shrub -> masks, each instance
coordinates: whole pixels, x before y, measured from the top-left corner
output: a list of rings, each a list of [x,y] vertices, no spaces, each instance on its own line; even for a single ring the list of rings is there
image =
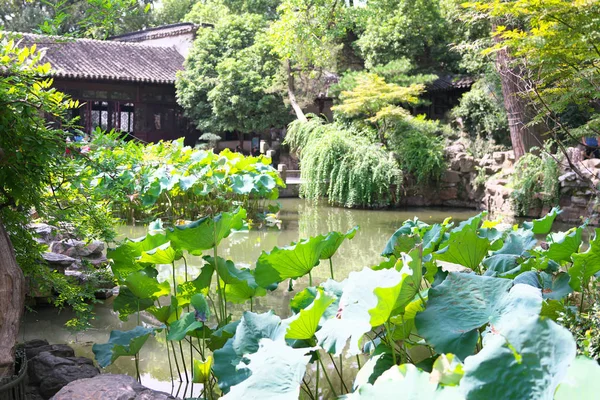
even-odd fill
[[[486,81],[482,80],[475,83],[471,90],[463,95],[458,106],[452,110],[452,114],[453,118],[462,120],[463,129],[473,138],[478,137],[493,139],[497,144],[510,144],[509,139],[510,138],[506,113],[501,103],[494,92]]]
[[[557,204],[559,197],[559,166],[556,159],[550,152],[549,146],[552,144],[547,144],[545,150],[536,155],[536,149],[520,158],[516,164],[511,184],[514,190],[512,194],[512,198],[518,213],[524,216],[531,207],[548,205],[549,206]]]

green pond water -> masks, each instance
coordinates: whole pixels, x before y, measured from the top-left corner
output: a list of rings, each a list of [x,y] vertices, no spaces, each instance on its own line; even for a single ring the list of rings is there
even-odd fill
[[[356,225],[361,228],[353,240],[345,242],[333,257],[335,280],[343,280],[351,272],[376,264],[383,260],[380,255],[390,235],[407,219],[415,217],[429,223],[441,222],[450,215],[456,221],[462,221],[477,213],[473,210],[452,208],[412,208],[404,210],[353,210],[308,204],[301,199],[281,199],[282,208],[280,213],[281,229],[261,230],[235,233],[221,243],[218,250],[220,256],[234,260],[238,266],[253,267],[262,250],[269,251],[275,246],[284,246],[298,239],[325,233],[335,230],[344,232]],[[52,343],[66,343],[72,346],[78,355],[93,358],[92,343],[106,343],[111,330],[129,330],[136,326],[135,316],[125,323],[111,310],[114,297],[96,306],[93,327],[83,332],[74,333],[65,328],[64,323],[73,316],[69,310],[59,312],[51,307],[38,308],[35,312],[27,312],[23,321],[20,340],[43,338]],[[181,397],[190,396],[191,387],[186,388],[185,383],[179,388],[179,381],[172,388],[164,334],[155,337],[151,337],[140,352],[140,367],[142,384],[151,388],[177,394]],[[307,285],[307,279],[299,279],[294,286],[294,290],[289,292],[287,283],[280,284],[280,288],[264,297],[255,299],[254,308],[255,312],[263,312],[271,309],[282,318],[290,316],[289,300]],[[135,376],[134,360],[123,356],[105,370],[111,373],[123,373]],[[330,278],[329,263],[323,262],[313,270],[313,285]],[[121,234],[128,237],[141,237],[147,232],[144,227],[123,226],[118,229]],[[188,259],[188,273],[194,278],[199,272],[199,267],[202,263],[200,258]],[[171,280],[171,266],[166,266],[159,271],[159,280]],[[243,306],[234,306],[229,309],[236,319],[243,311]],[[177,280],[184,278],[183,264],[177,267]],[[200,387],[196,384],[192,394],[198,395]],[[151,321],[145,314],[140,319],[147,323]],[[347,360],[344,364],[356,364],[356,360]],[[346,378],[347,384],[351,383],[351,377],[349,372]],[[186,362],[189,369],[189,358]],[[335,384],[339,386],[339,378]]]

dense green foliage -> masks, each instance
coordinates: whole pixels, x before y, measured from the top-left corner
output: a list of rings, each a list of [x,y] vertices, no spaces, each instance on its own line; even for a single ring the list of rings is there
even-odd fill
[[[238,268],[233,261],[218,257],[218,242],[243,226],[244,210],[207,217],[186,225],[170,227],[153,224],[145,238],[127,240],[110,252],[113,271],[123,286],[114,304],[122,319],[144,308],[165,325],[112,332],[108,343],[94,346],[97,359],[104,367],[120,356],[137,356],[149,335],[165,332],[169,358],[184,360],[183,353],[192,352],[194,359],[177,369],[188,377],[194,371],[195,382],[204,384],[204,398],[278,397],[284,399],[313,398],[316,392],[325,399],[347,394],[349,398],[381,398],[401,390],[406,396],[446,399],[533,398],[562,399],[566,392],[586,393],[588,382],[569,378],[587,367],[588,376],[598,380],[600,368],[585,357],[576,357],[576,351],[596,358],[588,340],[580,340],[579,325],[567,321],[567,314],[585,318],[597,296],[595,277],[600,268],[594,261],[599,249],[600,229],[588,245],[581,240],[584,226],[549,235],[559,210],[555,209],[545,217],[514,227],[485,219],[485,213],[455,225],[448,220],[441,224],[430,225],[416,219],[405,221],[389,240],[382,254],[385,258],[379,265],[353,272],[343,282],[330,279],[313,287],[311,271],[328,258],[332,277],[336,268],[331,259],[344,240],[359,240],[354,229],[345,234],[335,232],[306,239],[261,254],[254,269]],[[298,279],[308,275],[310,285],[290,299],[291,317],[283,319],[271,312],[253,313],[253,298],[267,295],[286,279]],[[330,374],[341,376],[339,355],[357,357],[359,367],[345,368],[340,387],[332,384]],[[189,274],[185,254],[199,255],[209,251],[214,255],[204,257],[204,266]],[[161,282],[157,280],[156,264],[173,264],[173,280]],[[232,319],[231,303],[250,305],[239,319]],[[176,260],[184,260],[185,280],[176,281]],[[305,377],[309,363],[324,380]],[[565,321],[577,333],[577,340],[560,323]],[[539,246],[537,237],[546,236],[546,246]],[[354,379],[354,385],[346,385],[346,379]],[[169,306],[162,299],[171,297]],[[594,398],[584,394],[577,398]]]
[[[301,174],[306,183],[301,186],[302,195],[314,201],[326,197],[330,203],[350,207],[363,207],[384,206],[394,202],[394,197],[399,191],[398,183],[402,181],[402,172],[393,157],[380,146],[367,139],[360,131],[337,124],[324,124],[321,119],[314,117],[307,124],[296,121],[290,124],[286,140],[294,150],[300,151],[302,165]]]
[[[539,154],[530,153],[519,159],[515,167],[515,171],[511,180],[511,186],[513,187],[512,198],[517,210],[520,215],[526,215],[531,208],[546,206],[553,206],[558,203],[560,186],[558,178],[560,174],[559,167],[556,156],[551,154],[549,149]]]
[[[283,103],[282,97],[272,90],[276,73],[279,68],[279,62],[270,53],[269,44],[256,37],[266,27],[264,18],[256,13],[255,14],[229,15],[217,22],[215,26],[200,29],[199,33],[186,63],[186,68],[177,81],[177,94],[179,103],[185,108],[187,114],[197,125],[200,130],[211,132],[236,132],[240,134],[263,131],[273,126],[280,126],[289,120],[289,115]]]

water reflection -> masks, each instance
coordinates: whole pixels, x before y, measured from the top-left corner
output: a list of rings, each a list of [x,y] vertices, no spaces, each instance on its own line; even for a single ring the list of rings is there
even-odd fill
[[[353,240],[345,242],[333,258],[336,280],[345,279],[350,272],[379,263],[382,259],[379,255],[390,235],[406,220],[416,216],[428,223],[442,222],[449,215],[459,222],[477,213],[473,210],[449,208],[418,208],[388,211],[354,210],[312,205],[298,199],[283,199],[280,217],[282,224],[281,230],[266,230],[234,233],[219,246],[219,255],[233,260],[240,266],[253,267],[262,250],[269,251],[275,246],[285,246],[298,239],[325,233],[335,230],[344,232],[357,225],[361,228]],[[69,343],[78,355],[93,358],[91,347],[94,342],[103,343],[107,341],[111,330],[131,330],[136,324],[135,317],[124,323],[112,310],[112,298],[96,307],[96,316],[92,328],[84,332],[73,333],[65,328],[64,323],[73,316],[67,309],[59,313],[56,309],[49,307],[26,313],[21,331],[22,341],[41,337],[52,343]],[[176,393],[178,388],[172,388],[164,334],[160,333],[157,337],[150,338],[140,353],[140,366],[143,384],[153,389]],[[294,290],[290,292],[287,284],[282,284],[280,288],[265,297],[255,299],[254,304],[255,311],[262,312],[272,309],[278,315],[284,318],[290,315],[289,300],[307,285],[307,279],[299,279],[294,286]],[[134,359],[122,357],[106,369],[106,372],[128,374],[135,377]],[[329,265],[324,262],[313,270],[313,283],[318,283],[329,278]],[[129,226],[119,229],[122,236],[139,237],[146,233],[146,228]],[[189,257],[188,261],[188,274],[192,277],[197,275],[203,262],[200,257]],[[171,280],[170,266],[162,266],[159,273],[159,280]],[[180,262],[177,266],[177,280],[184,280],[185,266]],[[235,318],[239,318],[245,307],[240,305],[230,308]],[[332,369],[329,374],[338,389],[341,383]],[[345,361],[344,370],[349,371],[352,364],[356,365],[356,359]],[[185,344],[185,362],[189,369],[189,349]],[[327,399],[329,390],[325,384],[320,395]],[[194,396],[200,395],[201,385],[194,385]],[[351,385],[351,373],[345,373],[346,384]],[[187,396],[191,395],[188,387]],[[182,388],[179,396],[183,396]]]

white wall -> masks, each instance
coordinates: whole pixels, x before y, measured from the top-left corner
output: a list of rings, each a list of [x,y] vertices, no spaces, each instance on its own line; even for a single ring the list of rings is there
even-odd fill
[[[186,57],[190,49],[194,39],[194,35],[193,31],[188,33],[182,34],[175,36],[170,36],[155,38],[136,42],[141,44],[158,47],[175,47],[176,50],[185,57]]]

